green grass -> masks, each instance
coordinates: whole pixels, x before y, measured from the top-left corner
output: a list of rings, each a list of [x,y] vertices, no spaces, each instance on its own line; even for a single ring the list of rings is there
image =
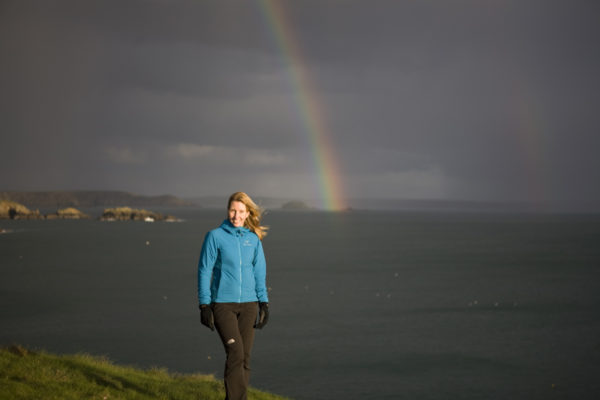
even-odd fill
[[[142,370],[131,367],[116,365],[104,358],[84,354],[68,355],[56,355],[41,351],[30,351],[18,345],[0,349],[0,399],[39,399],[50,400],[87,399],[110,400],[120,399],[219,400],[225,399],[223,384],[211,375],[170,373],[165,369]],[[247,397],[251,400],[284,400],[285,398],[251,388]]]

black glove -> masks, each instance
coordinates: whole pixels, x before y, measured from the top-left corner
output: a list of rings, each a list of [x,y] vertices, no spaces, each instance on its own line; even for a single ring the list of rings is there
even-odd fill
[[[269,304],[266,302],[260,302],[259,305],[259,311],[258,320],[254,327],[257,329],[261,329],[267,324],[269,317]]]
[[[214,317],[212,309],[209,304],[202,304],[198,307],[200,308],[201,316],[201,323],[209,328],[210,328],[213,332],[215,328],[214,325]]]

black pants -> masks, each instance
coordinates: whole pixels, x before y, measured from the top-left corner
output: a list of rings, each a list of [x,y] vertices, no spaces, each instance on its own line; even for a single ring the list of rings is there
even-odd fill
[[[224,376],[224,380],[226,395],[226,400],[246,400],[250,374],[250,359],[254,338],[254,325],[256,321],[258,309],[257,302],[247,303],[216,303],[212,305],[214,314],[215,324],[226,352],[226,360]]]

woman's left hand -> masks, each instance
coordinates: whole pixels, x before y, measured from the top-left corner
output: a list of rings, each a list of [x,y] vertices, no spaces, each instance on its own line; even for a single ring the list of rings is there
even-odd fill
[[[254,327],[257,329],[261,329],[267,324],[269,317],[269,304],[266,302],[260,302],[259,305],[259,311],[258,320]]]

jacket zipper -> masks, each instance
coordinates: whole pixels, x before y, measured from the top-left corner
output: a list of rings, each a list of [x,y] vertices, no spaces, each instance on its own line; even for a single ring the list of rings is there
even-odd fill
[[[240,280],[239,279],[240,284],[239,297],[239,302],[241,302],[242,298],[242,255],[240,241],[240,237],[238,234],[237,240],[239,256],[239,266],[240,266],[239,270],[239,274]]]

